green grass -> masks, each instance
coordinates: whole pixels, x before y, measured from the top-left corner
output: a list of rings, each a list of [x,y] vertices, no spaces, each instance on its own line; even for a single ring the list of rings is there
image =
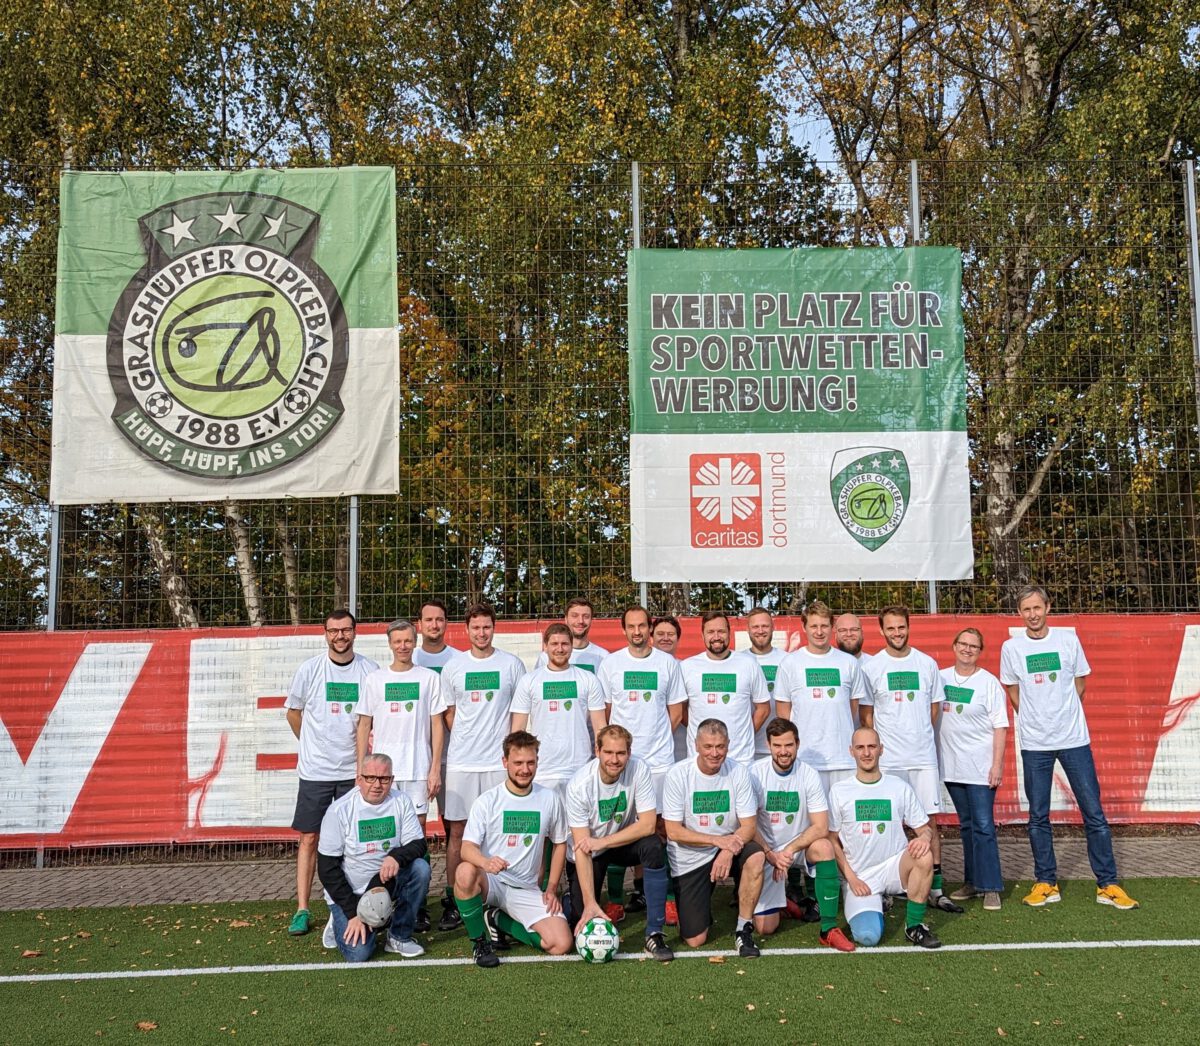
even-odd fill
[[[5,974],[326,962],[335,969],[265,974],[0,985],[5,1042],[65,1042],[108,1040],[192,1042],[229,1038],[316,1043],[365,1039],[439,1043],[778,1042],[1132,1042],[1193,1041],[1195,1012],[1200,1012],[1200,949],[925,953],[800,956],[719,963],[690,958],[667,966],[637,961],[592,968],[580,963],[510,964],[492,972],[465,967],[422,968],[379,954],[374,971],[350,971],[320,945],[319,931],[299,939],[286,935],[287,904],[257,904],[0,913],[1,965]],[[983,913],[976,902],[963,917],[934,914],[931,920],[947,944],[1195,937],[1200,883],[1179,879],[1131,881],[1126,885],[1144,906],[1127,914],[1095,904],[1088,884],[1065,884],[1063,903],[1039,911],[1022,907],[1019,884],[1001,913]],[[807,947],[815,944],[816,927],[789,923],[766,946]],[[467,955],[462,933],[427,938],[431,958]],[[731,947],[732,913],[718,893],[716,948]],[[902,904],[889,919],[883,944],[901,944]],[[639,942],[641,925],[631,916],[621,928],[631,949]],[[157,1024],[153,1031],[137,1031],[139,1020]],[[25,949],[44,952],[40,957],[20,958]]]

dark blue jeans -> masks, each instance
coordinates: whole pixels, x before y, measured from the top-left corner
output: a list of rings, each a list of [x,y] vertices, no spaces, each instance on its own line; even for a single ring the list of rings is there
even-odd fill
[[[388,931],[390,936],[400,940],[411,940],[414,931],[417,909],[426,899],[431,872],[427,859],[420,858],[399,872],[387,885],[396,904]],[[376,946],[377,931],[368,928],[365,940],[355,946],[346,943],[345,934],[349,920],[338,905],[334,904],[330,906],[337,946],[346,962],[364,962],[370,958]]]
[[[1090,745],[1054,751],[1022,750],[1023,778],[1029,805],[1028,833],[1034,860],[1036,881],[1057,884],[1057,870],[1049,813],[1054,765],[1057,760],[1063,769],[1084,821],[1089,862],[1099,887],[1103,888],[1118,881],[1110,828],[1103,811],[1099,785]]]
[[[947,782],[946,786],[954,805],[959,820],[964,862],[964,881],[973,885],[977,891],[987,892],[991,891],[1000,892],[1004,889],[993,810],[996,790],[985,785]]]

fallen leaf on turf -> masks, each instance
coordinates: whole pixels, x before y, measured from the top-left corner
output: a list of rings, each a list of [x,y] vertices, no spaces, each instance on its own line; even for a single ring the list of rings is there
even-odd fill
[[[27,949],[22,952],[21,957],[26,958],[39,957],[43,955],[43,951]]]
[[[252,924],[246,920],[235,919],[229,922],[229,928],[243,928],[248,927]]]
[[[1008,1034],[1002,1027],[997,1027],[996,1031],[999,1037],[1006,1038]]]
[[[90,932],[85,930],[81,930],[75,934],[75,938],[85,939],[89,939],[94,935]]]
[[[723,964],[727,961],[724,956],[712,956],[707,959],[710,964]]]
[[[754,1004],[747,1004],[746,1007],[747,1011],[754,1011],[756,1008]]]
[[[136,1029],[143,1032],[156,1030],[159,1026],[157,1022],[153,1021],[138,1021],[135,1025]]]

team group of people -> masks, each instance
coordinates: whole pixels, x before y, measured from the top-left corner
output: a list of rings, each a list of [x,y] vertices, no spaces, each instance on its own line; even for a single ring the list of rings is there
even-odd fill
[[[1083,815],[1098,901],[1122,909],[1138,907],[1119,884],[1082,706],[1089,666],[1074,631],[1049,627],[1047,593],[1032,585],[1017,598],[1025,630],[1002,645],[999,679],[978,664],[985,644],[978,629],[964,628],[953,640],[954,663],[943,669],[909,643],[909,610],[891,605],[877,615],[884,649],[865,654],[861,620],[813,601],[803,612],[805,645],[790,652],[775,648],[773,616],[759,607],[746,616],[750,649],[733,651],[730,621],[722,611],[701,615],[702,652],[677,661],[681,624],[635,605],[621,615],[626,647],[611,653],[589,641],[593,607],[579,598],[546,630],[534,669],[494,645],[495,613],[482,604],[467,611],[465,652],[447,646],[445,604],[427,600],[415,622],[395,620],[386,632],[393,661],[383,668],[354,651],[356,621],[348,611],[335,611],[325,622],[326,651],[301,665],[285,699],[289,723],[299,739],[297,909],[288,931],[307,934],[313,872],[319,875],[330,910],[323,943],[352,962],[366,960],[382,936],[385,950],[411,958],[424,953],[414,934],[433,928],[426,900],[430,877],[424,823],[435,797],[447,832],[445,888],[437,930],[467,930],[477,965],[491,968],[516,939],[555,956],[571,950],[576,930],[597,916],[620,922],[627,910],[646,911],[645,954],[661,962],[674,958],[664,927],[674,924],[687,947],[702,946],[713,927],[713,888],[733,877],[736,947],[743,958],[760,954],[755,938],[774,933],[785,915],[819,923],[819,941],[842,952],[879,943],[893,898],[904,897],[907,941],[924,949],[941,946],[926,917],[930,907],[953,914],[978,895],[985,910],[1000,909],[1004,887],[992,807],[1003,775],[1010,703],[1015,712],[1037,881],[1023,903],[1039,906],[1060,901],[1049,814],[1053,769],[1060,764]],[[960,820],[966,881],[952,895],[944,892],[938,826],[943,783]],[[383,890],[391,898],[390,919],[380,927],[358,914],[363,895]],[[634,890],[624,895],[628,868],[634,868]]]

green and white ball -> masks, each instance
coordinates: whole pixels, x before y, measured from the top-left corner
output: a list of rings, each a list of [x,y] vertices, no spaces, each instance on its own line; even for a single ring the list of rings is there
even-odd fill
[[[606,963],[615,958],[619,948],[620,940],[616,927],[607,918],[591,918],[577,933],[575,942],[577,953],[588,963]]]

